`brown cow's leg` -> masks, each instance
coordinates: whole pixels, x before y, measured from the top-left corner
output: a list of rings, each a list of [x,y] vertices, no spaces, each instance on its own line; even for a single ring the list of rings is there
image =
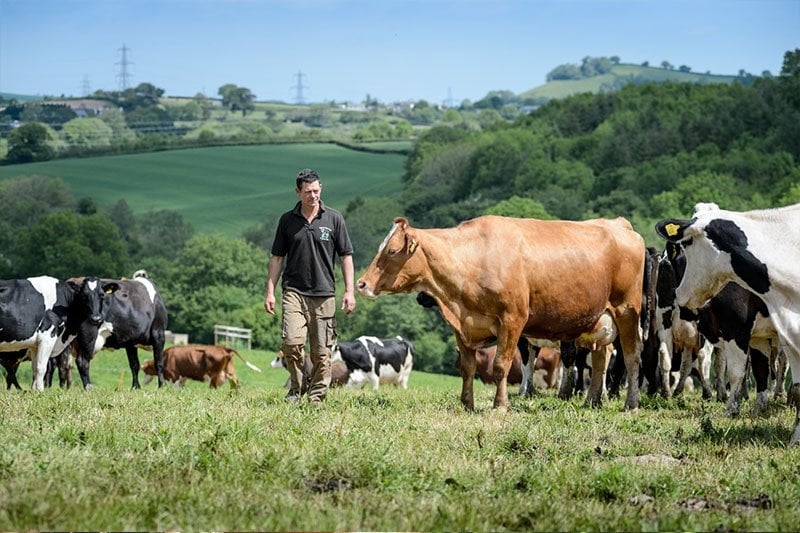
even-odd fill
[[[477,364],[476,357],[476,350],[469,348],[463,344],[460,337],[456,336],[456,339],[460,355],[460,372],[462,376],[462,383],[461,402],[465,409],[469,411],[474,411],[473,383]]]
[[[231,388],[239,388],[240,384],[237,374],[236,374],[232,359],[232,355],[225,366],[225,371],[227,379],[229,379]]]
[[[607,370],[611,357],[611,352],[608,346],[602,346],[591,352],[592,370],[591,383],[585,401],[585,406],[592,407],[601,407],[605,388],[605,383]]]
[[[507,337],[502,341],[498,339],[497,350],[493,365],[493,376],[496,387],[496,393],[493,405],[495,409],[506,410],[509,405],[507,386],[508,375],[516,349],[518,336],[510,344]]]

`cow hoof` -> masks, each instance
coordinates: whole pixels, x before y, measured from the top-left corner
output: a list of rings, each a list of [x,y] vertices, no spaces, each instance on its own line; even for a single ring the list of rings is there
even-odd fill
[[[789,445],[790,447],[794,447],[800,445],[800,426],[797,426],[790,440]]]
[[[636,411],[638,410],[640,406],[638,402],[626,402],[624,406],[624,410],[629,411]]]

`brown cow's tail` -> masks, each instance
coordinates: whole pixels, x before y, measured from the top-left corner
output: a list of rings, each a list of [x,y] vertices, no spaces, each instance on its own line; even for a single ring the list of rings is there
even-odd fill
[[[255,371],[260,373],[261,369],[256,366],[248,361],[240,354],[234,349],[230,348],[231,351],[237,356],[251,369]]]

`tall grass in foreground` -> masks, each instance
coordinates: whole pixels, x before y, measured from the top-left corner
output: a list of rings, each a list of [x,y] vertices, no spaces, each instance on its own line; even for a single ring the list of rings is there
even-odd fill
[[[767,418],[724,419],[722,404],[702,401],[695,393],[669,402],[647,398],[638,412],[623,412],[621,400],[607,401],[601,409],[584,409],[579,398],[564,403],[550,391],[528,400],[513,394],[509,413],[490,410],[494,389],[476,383],[476,413],[465,413],[458,402],[460,379],[414,372],[407,392],[386,386],[378,391],[335,389],[321,408],[283,403],[285,373],[268,369],[258,376],[239,365],[242,388],[212,390],[199,384],[180,390],[150,385],[139,391],[129,391],[129,376],[97,377],[94,391],[52,389],[42,393],[0,391],[0,530],[415,530],[419,531],[578,530],[797,530],[800,524],[800,449],[785,448],[794,423],[794,411],[774,401]],[[264,360],[249,356],[264,368]]]

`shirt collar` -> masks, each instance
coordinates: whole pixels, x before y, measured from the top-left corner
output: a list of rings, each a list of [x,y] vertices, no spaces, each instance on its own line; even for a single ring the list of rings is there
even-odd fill
[[[305,218],[302,212],[301,207],[301,202],[298,201],[293,210],[294,213],[304,218]],[[315,218],[319,217],[324,211],[325,213],[325,208],[324,204],[321,199],[320,202],[320,206],[316,217]]]

